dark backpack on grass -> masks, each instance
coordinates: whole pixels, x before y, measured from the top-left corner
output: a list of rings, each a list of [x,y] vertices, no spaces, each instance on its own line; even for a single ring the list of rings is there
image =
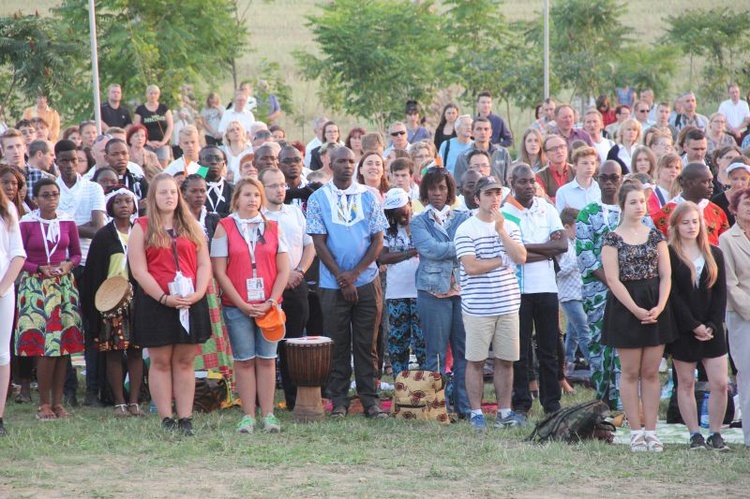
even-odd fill
[[[604,421],[609,414],[609,409],[606,403],[600,400],[596,400],[557,410],[537,423],[535,428],[526,440],[541,443],[552,441],[561,441],[569,443],[576,443],[583,440],[596,439],[609,443],[613,442],[616,429],[611,423]]]

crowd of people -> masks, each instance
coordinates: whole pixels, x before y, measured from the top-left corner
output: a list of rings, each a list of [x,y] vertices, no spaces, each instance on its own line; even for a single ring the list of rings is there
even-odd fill
[[[736,377],[743,412],[750,415],[750,134],[750,111],[736,84],[729,87],[729,97],[710,118],[698,113],[694,93],[683,94],[673,104],[657,101],[649,88],[612,106],[605,95],[579,116],[573,107],[546,98],[512,154],[514,137],[502,118],[493,112],[490,92],[476,96],[476,111],[462,114],[458,104],[446,102],[434,132],[426,128],[418,101],[405,102],[405,119],[389,125],[386,136],[355,126],[345,135],[333,120],[315,119],[315,137],[307,145],[291,140],[276,122],[283,113],[276,99],[265,87],[262,122],[255,118],[261,104],[244,83],[226,109],[212,92],[198,114],[187,92],[179,110],[169,110],[152,84],[131,119],[118,85],[111,85],[101,110],[103,134],[91,120],[61,130],[60,118],[43,97],[0,137],[0,434],[7,434],[2,417],[6,399],[31,403],[33,376],[38,383],[38,421],[66,419],[76,402],[77,379],[69,355],[85,353],[85,405],[113,404],[115,417],[142,417],[143,383],[165,430],[191,435],[196,369],[218,369],[242,401],[241,433],[282,430],[273,408],[278,369],[287,409],[294,409],[296,395],[279,330],[288,338],[322,335],[333,339],[332,370],[324,392],[332,402],[331,418],[348,417],[352,374],[366,418],[388,418],[378,400],[378,385],[382,375],[416,368],[450,374],[449,409],[479,432],[487,428],[482,402],[485,375],[490,371],[497,399],[496,429],[525,425],[536,398],[546,415],[560,410],[563,392],[572,391],[565,374],[577,363],[588,366],[597,396],[626,414],[632,451],[663,451],[656,429],[660,392],[659,367],[664,357],[672,357],[680,412],[688,429],[690,449],[728,450],[721,434],[730,373]],[[695,398],[696,368],[710,386],[708,437],[701,435]]]

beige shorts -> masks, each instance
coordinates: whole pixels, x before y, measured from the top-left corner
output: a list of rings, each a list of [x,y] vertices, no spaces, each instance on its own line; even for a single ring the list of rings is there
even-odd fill
[[[488,358],[491,344],[494,358],[513,362],[519,360],[520,356],[519,323],[518,312],[509,314],[494,316],[476,316],[462,313],[463,320],[466,333],[465,356],[467,361],[478,362],[483,361]]]

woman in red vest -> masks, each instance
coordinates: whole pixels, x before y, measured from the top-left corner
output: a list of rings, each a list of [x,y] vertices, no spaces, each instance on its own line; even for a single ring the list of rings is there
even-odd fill
[[[266,432],[280,432],[280,424],[273,411],[277,341],[267,341],[254,319],[264,316],[273,306],[278,306],[289,278],[290,268],[287,245],[276,221],[267,220],[261,211],[265,204],[264,186],[257,180],[245,176],[236,183],[231,201],[232,215],[221,220],[215,231],[211,252],[214,274],[222,291],[223,313],[232,348],[237,389],[241,398],[244,415],[237,428],[240,433],[252,433],[255,427],[256,395],[260,405],[263,428]]]

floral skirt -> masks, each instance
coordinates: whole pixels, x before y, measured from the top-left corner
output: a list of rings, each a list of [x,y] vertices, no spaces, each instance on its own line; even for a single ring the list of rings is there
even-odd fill
[[[82,323],[79,294],[72,274],[45,278],[22,271],[18,288],[18,298],[17,303],[18,319],[16,327],[16,354],[21,357],[41,356],[50,357],[62,356],[83,351],[85,346],[82,331]]]

